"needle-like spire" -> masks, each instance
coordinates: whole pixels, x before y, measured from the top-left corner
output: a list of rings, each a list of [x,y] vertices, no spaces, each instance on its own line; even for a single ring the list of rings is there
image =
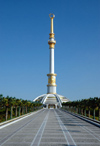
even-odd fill
[[[48,78],[47,93],[50,94],[56,94],[56,85],[57,87],[56,82],[56,78],[57,74],[54,73],[54,49],[56,42],[54,38],[55,33],[54,35],[54,33],[53,20],[55,16],[55,15],[51,13],[50,15],[49,13],[49,16],[51,20],[51,27],[50,34],[48,35],[50,35],[48,43],[49,44],[50,54],[50,63],[49,70],[50,68],[49,72],[50,71],[48,75],[47,73]]]

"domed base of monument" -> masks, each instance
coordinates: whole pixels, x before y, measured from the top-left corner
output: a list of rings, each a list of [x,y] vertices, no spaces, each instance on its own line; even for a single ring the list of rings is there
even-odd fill
[[[55,109],[60,108],[62,107],[62,103],[67,102],[70,100],[65,97],[61,95],[57,94],[44,94],[39,96],[32,101],[37,102],[41,102],[43,105],[43,107],[48,108],[57,108]]]

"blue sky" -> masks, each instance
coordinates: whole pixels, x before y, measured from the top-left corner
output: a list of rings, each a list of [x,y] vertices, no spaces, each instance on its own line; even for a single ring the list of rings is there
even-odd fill
[[[95,97],[95,96],[100,97],[100,0],[56,0],[52,1],[46,0],[1,0],[0,3],[0,94],[3,94],[5,96],[9,95],[9,96],[31,100],[40,95],[47,93],[47,87],[46,87],[48,80],[46,74],[49,73],[49,47],[48,42],[50,30],[50,22],[49,13],[55,13],[54,26],[55,38],[56,42],[55,49],[55,73],[57,73],[57,93],[63,95],[67,97],[71,100],[75,100],[84,98]]]

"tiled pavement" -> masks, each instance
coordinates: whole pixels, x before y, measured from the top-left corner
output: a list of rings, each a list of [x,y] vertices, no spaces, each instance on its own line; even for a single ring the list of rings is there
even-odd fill
[[[50,109],[46,109],[19,121],[4,128],[0,129],[0,146],[100,146],[100,128],[99,128],[80,119],[62,111],[57,109],[58,110]]]

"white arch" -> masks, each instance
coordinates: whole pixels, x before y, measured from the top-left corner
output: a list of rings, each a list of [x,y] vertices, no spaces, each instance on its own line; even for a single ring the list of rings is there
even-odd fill
[[[56,97],[56,98],[58,101],[57,106],[58,104],[61,108],[62,107],[62,103],[63,103],[62,99],[60,99],[60,97],[64,97],[64,96],[57,94],[45,94],[41,95],[35,98],[33,101],[36,101],[37,99],[42,97],[41,103],[44,104],[45,104],[46,100],[48,96],[52,96]],[[65,102],[70,101],[70,100],[65,97],[65,98],[67,101]]]
[[[33,101],[35,101],[39,98],[46,95],[47,94],[42,94],[44,95],[41,95],[35,98]]]

